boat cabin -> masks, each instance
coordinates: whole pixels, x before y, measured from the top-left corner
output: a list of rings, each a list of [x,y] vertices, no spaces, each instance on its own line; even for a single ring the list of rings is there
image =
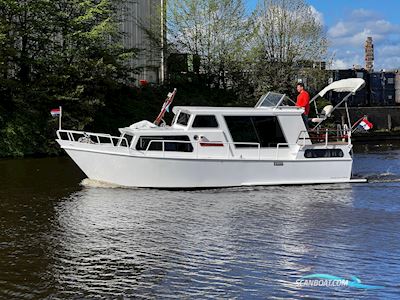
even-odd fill
[[[159,151],[170,152],[175,152],[180,154],[196,152],[196,156],[218,157],[227,155],[235,157],[250,157],[254,158],[270,156],[275,158],[278,150],[285,157],[297,152],[298,143],[302,135],[307,138],[307,130],[301,116],[303,109],[293,106],[281,106],[289,100],[285,95],[274,93],[269,93],[262,96],[254,108],[232,107],[201,107],[175,106],[173,110],[174,116],[171,126],[158,127],[149,122],[145,123],[141,122],[125,128],[120,129],[122,136],[128,140],[130,149],[140,152],[155,152]],[[303,139],[302,143],[306,145],[311,143],[309,139]]]
[[[58,135],[60,140],[66,139],[72,142],[76,141],[105,147],[118,148],[123,152],[127,151],[129,155],[140,156],[222,159],[262,159],[285,160],[318,158],[351,157],[351,126],[339,131],[334,129],[322,129],[320,125],[330,116],[333,110],[347,100],[347,98],[366,84],[362,79],[355,78],[338,81],[331,84],[316,95],[310,102],[315,104],[317,97],[322,97],[329,91],[350,93],[334,108],[330,104],[321,111],[325,114],[319,114],[311,120],[317,125],[311,130],[307,129],[302,117],[303,109],[295,106],[293,101],[283,94],[270,92],[262,96],[254,107],[207,107],[177,106],[173,108],[174,117],[169,127],[164,123],[159,126],[148,121],[141,121],[130,126],[118,129],[121,134],[118,138],[105,134],[99,134],[59,130]],[[62,135],[68,135],[64,139]]]

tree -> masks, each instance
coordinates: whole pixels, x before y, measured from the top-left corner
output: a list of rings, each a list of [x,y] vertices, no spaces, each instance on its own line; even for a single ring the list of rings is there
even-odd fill
[[[255,86],[255,90],[259,93],[269,90],[273,90],[287,93],[293,90],[294,81],[300,70],[305,74],[309,65],[315,62],[321,62],[326,58],[327,46],[327,40],[322,25],[318,19],[314,16],[310,6],[303,0],[262,0],[259,4],[254,15],[255,21],[255,28],[257,33],[253,42],[252,52],[248,59],[252,62],[252,73],[253,77],[252,81]]]
[[[44,151],[54,137],[44,129],[49,125],[49,109],[62,104],[68,112],[65,119],[69,128],[82,129],[92,122],[95,111],[104,104],[106,97],[110,97],[108,90],[130,82],[130,70],[124,62],[136,55],[135,49],[123,49],[117,16],[118,2],[109,0],[61,0],[57,1],[39,0],[0,0],[0,88],[1,95],[0,110],[0,152],[18,154]]]
[[[207,86],[218,88],[233,90],[238,96],[240,104],[253,104],[254,98],[268,90],[272,90],[287,93],[292,91],[296,79],[299,75],[310,78],[317,74],[324,73],[312,68],[313,63],[325,61],[327,49],[327,41],[322,25],[313,14],[310,6],[303,0],[260,0],[256,10],[250,15],[245,12],[242,0],[172,0],[168,2],[167,17],[168,38],[170,51],[192,54],[201,58],[201,67],[196,71],[202,79],[205,75]]]
[[[190,54],[200,58],[201,62],[199,68],[195,71],[199,76],[199,72],[205,75],[207,84],[214,87],[226,89],[235,82],[234,77],[237,73],[237,71],[242,69],[242,58],[247,46],[247,41],[250,34],[250,28],[248,19],[246,19],[245,9],[242,0],[172,0],[168,2],[167,15],[168,42],[173,51]]]

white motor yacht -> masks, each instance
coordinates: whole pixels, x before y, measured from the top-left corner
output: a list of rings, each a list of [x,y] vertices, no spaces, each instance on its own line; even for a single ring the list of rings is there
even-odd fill
[[[159,188],[175,189],[184,188],[204,188],[263,185],[283,185],[362,182],[366,180],[352,178],[352,158],[351,121],[339,130],[321,127],[336,108],[344,103],[347,109],[347,99],[365,86],[363,79],[354,78],[334,82],[317,94],[311,101],[314,105],[318,97],[322,97],[329,91],[348,93],[336,107],[328,106],[313,120],[315,127],[308,130],[302,118],[303,109],[292,105],[290,100],[286,95],[270,92],[262,96],[254,107],[206,107],[176,106],[172,109],[175,116],[170,126],[155,124],[144,120],[119,130],[121,136],[69,130],[57,130],[57,141],[89,179],[130,187]],[[163,108],[162,113],[173,99],[174,94],[170,94]]]

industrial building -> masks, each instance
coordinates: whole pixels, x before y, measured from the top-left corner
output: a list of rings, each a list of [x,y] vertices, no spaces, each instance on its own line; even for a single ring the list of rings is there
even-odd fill
[[[389,71],[371,72],[371,73],[364,69],[350,69],[346,70],[332,70],[330,75],[332,81],[349,78],[362,78],[365,80],[366,84],[365,88],[358,92],[350,98],[349,105],[354,107],[369,106],[391,106],[400,105],[400,75],[399,71]],[[341,94],[331,93],[328,98],[334,103],[340,98]]]
[[[366,84],[365,88],[350,98],[349,105],[355,107],[360,107],[391,106],[400,105],[400,71],[396,70],[388,71],[389,70],[374,71],[374,47],[372,37],[367,37],[364,48],[365,54],[365,67],[356,66],[352,69],[344,70],[331,70],[331,80],[334,81],[349,78],[362,78],[365,80]],[[340,95],[331,94],[327,96],[334,104],[339,99]]]
[[[164,59],[165,23],[165,0],[126,0],[121,6],[121,31],[123,34],[123,43],[126,48],[136,48],[140,50],[137,58],[129,62],[131,66],[139,68],[139,73],[135,75],[136,81],[144,80],[151,83],[161,83],[164,81],[165,67]]]

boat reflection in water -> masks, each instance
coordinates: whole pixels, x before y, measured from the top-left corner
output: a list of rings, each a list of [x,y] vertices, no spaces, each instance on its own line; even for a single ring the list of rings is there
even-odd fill
[[[391,275],[398,270],[399,251],[393,248],[400,246],[399,234],[390,230],[399,220],[400,209],[391,209],[394,199],[378,203],[376,199],[377,190],[391,186],[398,189],[399,182],[371,183],[375,187],[349,184],[308,186],[240,188],[183,192],[148,190],[85,188],[57,207],[59,218],[59,227],[56,240],[60,242],[59,257],[54,267],[58,278],[60,295],[64,295],[61,289],[67,282],[70,290],[89,295],[98,293],[102,295],[141,295],[149,297],[217,297],[223,294],[229,298],[236,297],[286,296],[300,297],[306,293],[316,296],[326,295],[326,289],[305,289],[295,285],[296,279],[311,273],[355,274],[368,283],[385,286],[379,293],[390,296],[394,289],[390,289]],[[357,291],[345,289],[333,291],[338,295],[357,296]],[[377,207],[373,209],[365,208],[372,200]],[[383,268],[389,274],[380,274]]]

